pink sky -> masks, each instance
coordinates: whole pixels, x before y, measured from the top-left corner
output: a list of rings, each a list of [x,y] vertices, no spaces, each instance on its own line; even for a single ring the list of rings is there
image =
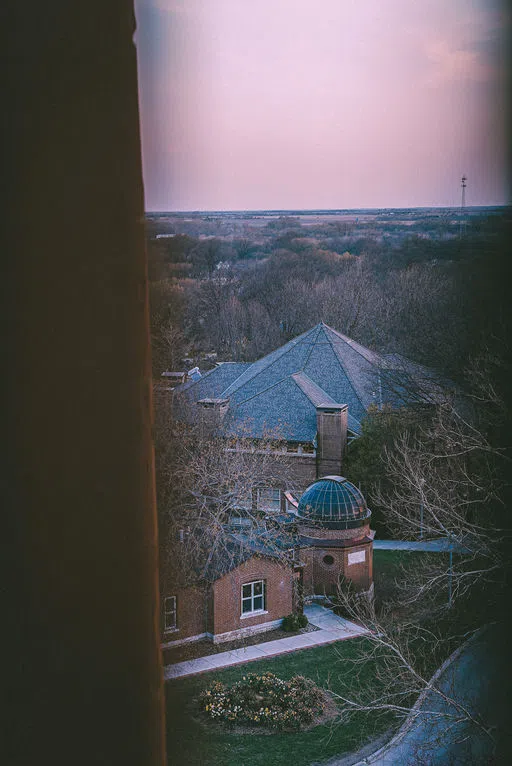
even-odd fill
[[[467,205],[501,205],[510,202],[507,155],[507,48],[510,22],[505,3],[487,0],[241,0],[136,0],[143,163],[147,211],[449,206],[460,204],[460,176],[467,174]]]

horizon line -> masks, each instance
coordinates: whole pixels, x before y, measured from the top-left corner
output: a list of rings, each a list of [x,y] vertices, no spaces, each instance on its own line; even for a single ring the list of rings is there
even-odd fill
[[[369,207],[347,208],[282,208],[268,209],[264,208],[256,209],[200,209],[178,210],[145,210],[145,214],[186,214],[199,213],[203,214],[226,213],[296,213],[300,212],[317,213],[355,212],[364,211],[382,211],[425,210],[434,210],[439,209],[460,211],[461,205],[426,205],[424,206],[398,207]],[[482,205],[465,205],[465,210],[490,208],[488,209],[505,208],[510,207],[512,203],[504,203],[506,204]]]

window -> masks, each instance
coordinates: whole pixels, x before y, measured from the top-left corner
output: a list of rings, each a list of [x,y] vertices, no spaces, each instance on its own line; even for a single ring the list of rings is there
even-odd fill
[[[258,491],[258,509],[275,510],[280,510],[281,506],[281,492],[279,489],[267,488],[260,488]]]
[[[164,598],[164,630],[167,631],[176,630],[177,625],[176,614],[176,596],[170,596]]]
[[[242,610],[242,615],[263,611],[265,607],[265,582],[262,580],[249,583],[243,585],[241,590]]]
[[[323,558],[323,562],[328,566],[332,566],[334,564],[334,560],[333,556],[329,555],[325,555]]]

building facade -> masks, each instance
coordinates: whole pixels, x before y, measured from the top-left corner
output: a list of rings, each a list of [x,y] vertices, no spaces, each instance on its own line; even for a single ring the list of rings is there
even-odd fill
[[[270,629],[301,604],[301,597],[334,597],[341,581],[350,581],[356,590],[373,595],[373,533],[370,528],[370,512],[360,491],[343,476],[345,454],[350,444],[361,432],[361,422],[371,408],[399,407],[419,398],[435,400],[438,386],[432,372],[397,355],[379,355],[322,323],[254,363],[225,362],[173,389],[172,404],[176,418],[212,430],[219,439],[219,448],[228,452],[248,451],[254,461],[263,463],[273,441],[273,470],[260,478],[250,497],[234,499],[231,518],[226,519],[226,535],[233,534],[239,546],[243,538],[232,530],[251,523],[247,516],[258,517],[263,541],[265,530],[279,517],[291,532],[289,555],[276,556],[262,544],[257,552],[248,544],[244,557],[218,563],[207,581],[174,593],[171,579],[162,578],[163,640],[164,645],[206,637],[216,642]]]
[[[370,511],[361,492],[345,478],[340,476],[327,476],[317,481],[306,490],[300,499],[297,512],[301,558],[304,562],[303,582],[304,596],[335,596],[343,580],[349,581],[355,589],[373,595],[373,543],[374,533],[370,528]]]
[[[162,580],[161,638],[163,648],[168,648],[192,641],[207,639],[215,643],[233,640],[257,633],[269,631],[279,627],[283,618],[297,608],[295,583],[299,574],[293,565],[271,556],[254,555],[239,564],[235,565],[213,582],[177,587],[172,578]]]

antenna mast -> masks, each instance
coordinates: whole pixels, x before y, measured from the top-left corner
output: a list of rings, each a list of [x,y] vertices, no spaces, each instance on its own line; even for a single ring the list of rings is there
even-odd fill
[[[465,209],[465,193],[467,177],[463,174],[461,181],[461,207],[460,230],[460,238],[463,234],[465,229],[465,221],[464,217]]]

